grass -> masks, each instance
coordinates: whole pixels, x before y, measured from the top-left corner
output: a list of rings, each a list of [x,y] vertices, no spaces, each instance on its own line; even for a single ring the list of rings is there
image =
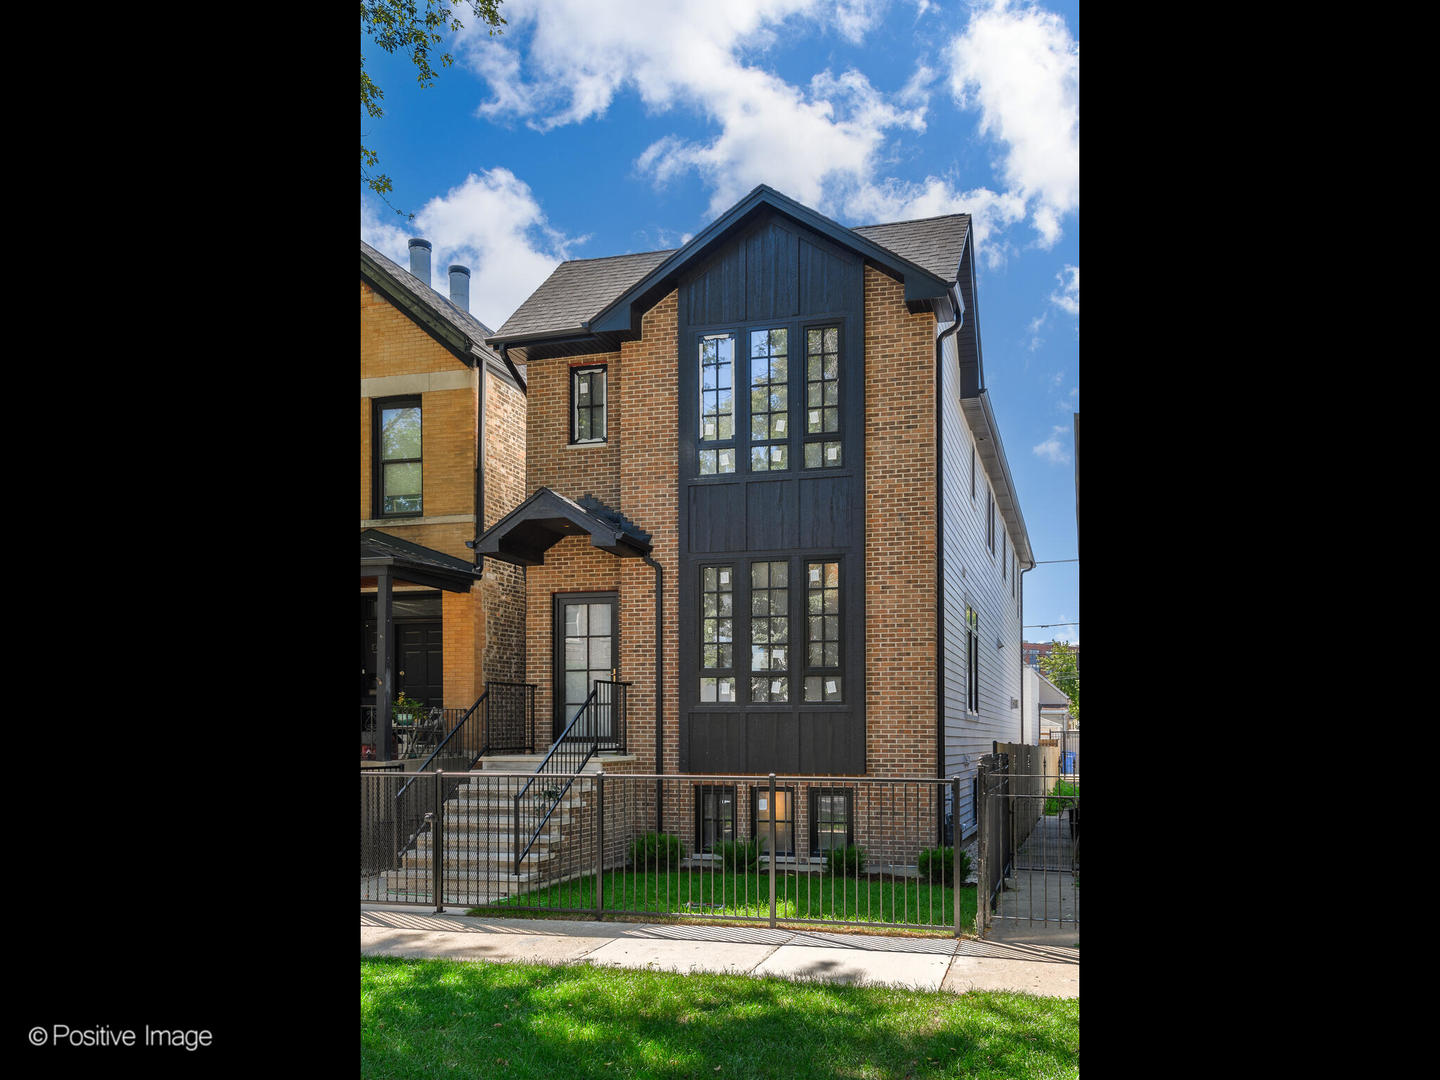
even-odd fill
[[[557,966],[365,957],[361,961],[361,1076],[389,1080],[470,1080],[475,1077],[536,1078],[721,1078],[725,1080],[833,1078],[946,1077],[1029,1080],[1078,1077],[1078,1001],[1006,992],[927,992],[734,975],[627,970],[582,964]]]
[[[872,922],[953,926],[955,889],[905,878],[877,881],[779,871],[777,875],[777,918],[783,920],[822,920],[839,924]],[[605,912],[634,912],[701,917],[740,916],[769,919],[769,870],[749,873],[680,870],[666,873],[606,872],[603,891]],[[470,909],[471,914],[494,914],[498,909],[529,908],[595,910],[593,874]],[[960,887],[962,929],[973,927],[976,913],[975,887]]]
[[[1070,781],[1058,780],[1046,801],[1044,807],[1044,813],[1051,816],[1055,815],[1072,804],[1079,796],[1079,783]]]

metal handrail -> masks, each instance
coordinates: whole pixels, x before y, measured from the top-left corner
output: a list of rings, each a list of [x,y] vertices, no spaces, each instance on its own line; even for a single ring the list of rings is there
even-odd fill
[[[558,805],[570,788],[575,778],[598,751],[600,740],[593,736],[571,736],[576,727],[597,702],[597,695],[602,684],[611,687],[611,702],[615,685],[629,685],[596,680],[588,696],[535,771],[514,797],[513,816],[515,847],[514,873],[518,875],[523,859],[530,851]],[[536,780],[547,774],[568,777],[551,800],[548,789],[544,795],[551,801],[522,850],[520,846],[521,835],[520,808],[523,797],[529,792]],[[575,753],[568,751],[566,743],[586,748],[578,763],[574,764]],[[561,768],[561,763],[574,767]],[[557,762],[556,767],[551,767],[551,762]]]

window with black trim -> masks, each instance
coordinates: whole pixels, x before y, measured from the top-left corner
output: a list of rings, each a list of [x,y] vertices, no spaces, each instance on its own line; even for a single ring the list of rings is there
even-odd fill
[[[735,339],[733,333],[703,335],[699,343],[700,384],[699,475],[736,473],[734,375]]]
[[[838,325],[806,330],[806,420],[803,467],[807,469],[839,467],[843,465],[842,438],[840,425],[839,342]]]
[[[986,487],[986,539],[987,547],[993,556],[995,550],[995,508],[993,492],[987,482]]]
[[[966,604],[967,709],[971,712],[978,712],[979,699],[978,676],[979,637],[978,622],[978,611]]]
[[[571,408],[570,442],[574,444],[583,443],[601,443],[607,441],[607,365],[593,366],[579,366],[572,368],[570,376]]]
[[[759,703],[783,703],[789,701],[789,564],[785,561],[755,561],[750,564],[750,658],[749,701]]]
[[[761,853],[769,853],[770,822],[773,811],[775,822],[775,855],[780,856],[793,856],[795,852],[794,843],[794,789],[789,787],[777,788],[775,792],[775,807],[769,806],[770,794],[768,786],[752,788],[752,820],[754,824],[754,838],[759,841]]]
[[[1002,572],[1002,580],[1006,580],[1008,576],[1007,533],[1002,529],[1000,532],[1000,560]]]
[[[700,702],[732,704],[736,702],[734,666],[734,569],[731,565],[703,567],[701,571]]]
[[[702,786],[696,789],[696,823],[697,853],[713,852],[716,842],[733,842],[736,838],[736,815],[737,795],[735,786]]]
[[[789,468],[788,385],[789,376],[788,353],[788,331],[783,328],[750,331],[750,425],[751,431],[750,468],[752,472],[782,471]]]
[[[377,400],[374,404],[373,440],[374,452],[374,509],[376,518],[421,515],[423,511],[422,492],[422,410],[420,397]]]
[[[806,561],[806,656],[803,697],[804,702],[839,702],[843,701],[841,662],[841,622],[840,565],[838,561]]]
[[[817,856],[823,856],[826,851],[851,845],[854,841],[853,806],[853,788],[812,788],[810,792],[809,808],[810,820],[810,851]]]
[[[970,496],[973,505],[976,501],[976,447],[972,439],[970,462]]]

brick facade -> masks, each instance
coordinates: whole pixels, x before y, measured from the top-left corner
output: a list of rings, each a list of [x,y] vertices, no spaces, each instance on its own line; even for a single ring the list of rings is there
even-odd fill
[[[486,443],[485,524],[492,524],[524,499],[525,395],[502,377],[470,368],[362,279],[361,287],[360,524],[470,562],[474,556],[465,543],[476,536],[475,499],[480,378],[486,378]],[[465,593],[442,592],[443,704],[448,708],[468,708],[478,697],[488,679],[517,680],[524,674],[524,573],[517,567],[492,561],[485,566],[485,578]],[[422,411],[422,518],[382,520],[373,504],[373,407],[376,397],[420,396]],[[433,376],[441,388],[423,389],[429,382],[419,376]]]

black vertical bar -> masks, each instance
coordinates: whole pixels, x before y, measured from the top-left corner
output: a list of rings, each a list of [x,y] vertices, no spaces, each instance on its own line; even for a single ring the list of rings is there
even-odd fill
[[[391,761],[392,729],[391,707],[394,696],[393,645],[393,599],[390,569],[382,565],[377,572],[377,663],[381,669],[376,698],[376,760]]]
[[[776,836],[776,820],[777,816],[776,795],[776,775],[772,771],[769,775],[769,846],[770,861],[769,873],[770,885],[770,926],[773,930],[776,926],[776,863],[777,859]]]
[[[603,885],[605,838],[604,829],[605,821],[604,774],[603,769],[597,776],[597,822],[596,826],[597,844],[595,899],[597,919],[603,919],[604,908],[603,903]]]

